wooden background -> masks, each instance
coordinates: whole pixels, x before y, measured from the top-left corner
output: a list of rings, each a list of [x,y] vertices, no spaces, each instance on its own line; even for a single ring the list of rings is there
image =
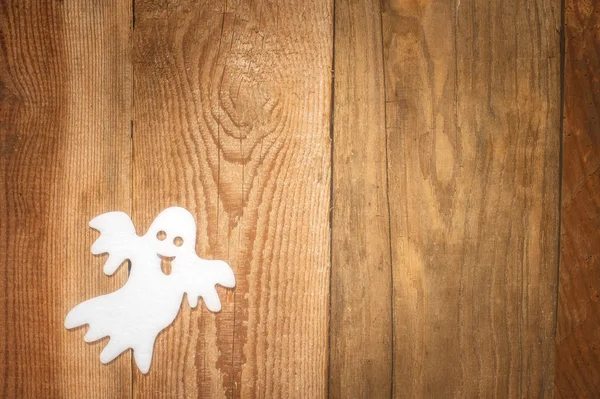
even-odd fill
[[[0,12],[0,394],[1,398],[124,397],[474,398],[600,397],[600,0],[311,0],[214,0],[0,1]],[[103,257],[93,257],[88,250],[97,235],[86,223],[100,213],[118,209],[129,213],[142,234],[160,210],[172,205],[186,206],[198,219],[198,254],[229,261],[239,282],[235,290],[219,289],[224,309],[216,315],[201,307],[193,311],[184,303],[176,322],[158,337],[150,373],[142,376],[127,352],[106,366],[98,360],[104,341],[84,344],[85,327],[69,332],[62,327],[67,310],[85,299],[117,289],[127,280],[127,266],[108,278],[102,272]]]

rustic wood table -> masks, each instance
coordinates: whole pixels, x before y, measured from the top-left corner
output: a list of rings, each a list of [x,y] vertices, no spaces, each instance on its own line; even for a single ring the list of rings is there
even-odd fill
[[[0,12],[0,398],[116,397],[297,398],[467,398],[600,397],[600,0],[292,0],[172,0],[40,1],[2,0]],[[129,351],[104,366],[98,356],[107,340],[84,344],[85,327],[69,331],[62,326],[67,312],[80,301],[118,289],[129,278],[126,265],[110,278],[101,272],[105,257],[91,255],[90,246],[99,234],[86,224],[98,214],[119,209],[130,214],[141,235],[160,211],[175,204],[190,209],[198,223],[197,253],[206,258],[227,260],[237,275],[236,289],[218,288],[224,308],[217,314],[183,304],[176,322],[158,336],[149,374],[140,374]]]

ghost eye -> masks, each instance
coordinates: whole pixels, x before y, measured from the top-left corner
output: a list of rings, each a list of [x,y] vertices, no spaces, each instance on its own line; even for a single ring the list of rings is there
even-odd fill
[[[183,243],[183,239],[180,237],[175,237],[175,239],[173,241],[174,245],[178,247],[181,247]]]
[[[158,240],[162,241],[166,239],[167,235],[166,232],[161,230],[161,231],[158,232],[156,236]]]

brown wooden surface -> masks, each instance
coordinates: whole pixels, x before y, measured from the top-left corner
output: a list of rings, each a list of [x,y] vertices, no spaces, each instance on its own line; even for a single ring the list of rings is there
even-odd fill
[[[558,256],[558,204],[560,124],[559,47],[560,1],[494,1],[460,0],[455,2],[389,1],[384,6],[383,24],[386,78],[387,127],[389,143],[390,202],[394,287],[394,392],[396,397],[539,397],[551,395],[554,360],[554,318]]]
[[[565,12],[565,53],[562,197],[561,256],[558,318],[556,342],[557,348],[555,391],[555,398],[594,397],[600,395],[600,193],[600,83],[598,79],[600,68],[600,37],[598,31],[600,20],[600,1],[587,2],[567,0]]]
[[[567,0],[563,11],[559,0],[394,0],[276,1],[266,0],[91,2],[0,2],[0,273],[0,397],[428,397],[600,397],[598,234],[599,229],[598,46],[598,2]],[[84,344],[84,329],[63,330],[64,315],[78,302],[120,287],[128,275],[125,267],[109,278],[102,273],[103,257],[93,257],[88,250],[97,234],[86,223],[100,213],[117,209],[131,214],[139,233],[143,234],[159,211],[171,205],[187,206],[198,222],[197,252],[203,257],[228,260],[238,277],[235,290],[219,289],[224,310],[212,315],[202,304],[192,311],[185,301],[174,324],[158,336],[150,373],[142,376],[127,353],[105,366],[97,359],[104,342]],[[561,59],[565,57],[562,193],[560,197]],[[560,54],[561,14],[564,10],[566,53]]]
[[[329,143],[332,13],[329,4],[320,1],[288,3],[284,6],[258,1],[213,1],[202,5],[186,0],[173,5],[157,1],[138,1],[134,34],[135,114],[134,141],[134,216],[143,231],[160,210],[175,203],[188,208],[196,215],[199,231],[197,250],[200,256],[223,259],[231,263],[237,278],[236,291],[222,292],[224,308],[217,316],[204,309],[190,311],[186,303],[174,325],[158,338],[152,368],[163,371],[143,376],[135,371],[134,396],[271,397],[321,397],[326,393],[328,324],[330,152]]]
[[[337,1],[335,5],[335,68],[333,136],[334,148],[333,154],[332,239],[330,372],[329,376],[330,396],[336,398],[360,397],[367,398],[389,397],[392,384],[392,311],[391,270],[388,203],[387,196],[384,84],[380,6],[378,1]]]
[[[129,52],[130,5],[124,1],[96,2],[38,2],[2,1],[0,13],[0,257],[0,397],[6,398],[125,397],[131,393],[131,368],[129,354],[123,355],[108,368],[98,361],[98,353],[105,342],[88,345],[83,340],[84,328],[66,331],[63,326],[66,313],[80,301],[118,288],[126,280],[126,266],[109,279],[101,272],[104,259],[91,255],[89,249],[97,234],[86,225],[97,214],[117,208],[128,210],[130,202],[130,178],[129,115],[131,94]]]

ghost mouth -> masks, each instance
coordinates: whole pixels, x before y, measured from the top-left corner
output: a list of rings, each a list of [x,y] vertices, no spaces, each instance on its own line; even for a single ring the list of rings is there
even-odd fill
[[[175,256],[168,257],[157,253],[157,255],[161,260],[161,271],[166,275],[170,275],[172,270],[172,266],[171,262],[175,259]]]

